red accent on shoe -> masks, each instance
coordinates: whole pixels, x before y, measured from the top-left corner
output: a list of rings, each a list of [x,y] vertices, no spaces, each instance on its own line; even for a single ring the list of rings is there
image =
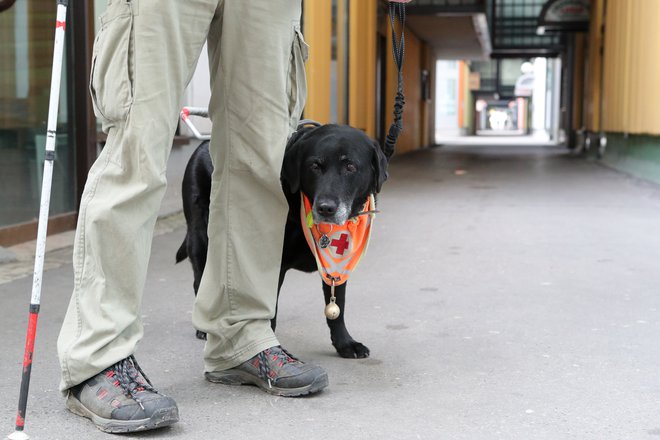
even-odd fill
[[[108,392],[106,389],[100,389],[99,394],[98,392],[97,397],[100,401],[101,400],[107,396]]]
[[[111,370],[106,373],[107,378],[108,377],[111,378],[115,376],[115,374],[114,370]]]

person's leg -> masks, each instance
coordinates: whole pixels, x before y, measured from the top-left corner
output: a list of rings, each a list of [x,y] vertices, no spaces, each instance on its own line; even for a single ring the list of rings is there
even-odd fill
[[[209,242],[206,265],[193,311],[193,322],[196,328],[208,334],[204,355],[206,372],[226,370],[243,363],[263,351],[279,344],[269,324],[274,315],[284,231],[288,207],[281,188],[280,173],[286,140],[297,124],[306,96],[304,61],[307,49],[300,32],[301,0],[225,0],[221,17],[212,24],[210,35],[221,35],[220,40],[210,38],[209,50],[212,85],[210,112],[213,124],[213,135],[210,148],[214,164],[208,232]]]
[[[102,18],[102,28],[95,43],[91,90],[96,112],[109,136],[104,149],[90,171],[82,199],[74,248],[74,291],[57,341],[62,375],[60,388],[64,391],[81,383],[132,354],[143,333],[139,312],[150,252],[153,228],[166,183],[165,170],[176,125],[181,96],[195,66],[219,0],[112,0]]]

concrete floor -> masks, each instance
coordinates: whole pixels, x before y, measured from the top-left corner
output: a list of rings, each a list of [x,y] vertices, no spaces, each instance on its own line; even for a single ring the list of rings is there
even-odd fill
[[[206,383],[202,376],[201,345],[190,325],[192,272],[188,264],[173,265],[174,255],[184,235],[180,216],[165,221],[155,239],[143,310],[146,333],[136,355],[153,382],[164,392],[177,398],[182,421],[173,427],[140,437],[190,439],[273,439],[521,439],[650,439],[660,437],[660,270],[660,188],[565,154],[562,148],[543,146],[464,146],[439,147],[394,158],[381,198],[370,250],[350,282],[347,321],[353,336],[370,347],[372,356],[365,360],[346,360],[335,356],[324,320],[318,275],[293,273],[286,280],[280,306],[278,335],[283,345],[303,359],[323,365],[329,372],[331,386],[318,396],[297,399],[275,398],[251,387],[227,387]],[[55,342],[72,286],[70,250],[65,247],[48,255],[59,263],[46,272],[26,429],[33,439],[108,439],[88,422],[67,412],[59,392]],[[27,277],[0,284],[3,326],[0,350],[0,435],[12,433],[17,399],[31,279]]]

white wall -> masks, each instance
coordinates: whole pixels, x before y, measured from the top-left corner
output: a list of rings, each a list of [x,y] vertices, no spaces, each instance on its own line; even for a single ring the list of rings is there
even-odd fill
[[[546,133],[545,127],[546,123],[546,75],[547,63],[545,58],[535,58],[533,65],[534,67],[534,86],[532,98],[532,129],[534,133]]]
[[[435,98],[436,108],[435,123],[436,133],[436,137],[453,136],[461,135],[458,124],[459,80],[459,70],[458,61],[453,61],[439,60],[436,65],[436,94]]]

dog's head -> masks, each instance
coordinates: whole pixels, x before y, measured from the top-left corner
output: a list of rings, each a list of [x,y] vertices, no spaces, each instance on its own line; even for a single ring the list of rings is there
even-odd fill
[[[293,193],[303,192],[310,200],[315,223],[326,223],[343,224],[361,211],[369,195],[380,191],[382,185],[387,178],[388,159],[377,142],[371,139],[360,130],[347,126],[329,124],[316,127],[303,127],[296,131],[287,144],[282,171],[282,179],[284,190]]]

